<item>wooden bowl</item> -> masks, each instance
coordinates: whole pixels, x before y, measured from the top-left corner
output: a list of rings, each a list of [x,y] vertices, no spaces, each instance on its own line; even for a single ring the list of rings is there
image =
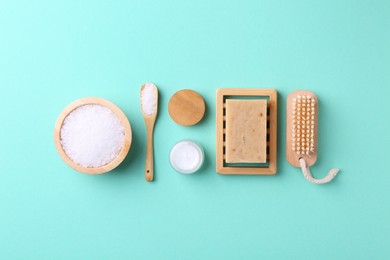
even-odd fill
[[[126,116],[121,109],[111,102],[107,100],[101,98],[95,97],[85,97],[77,100],[68,105],[61,113],[58,118],[55,125],[54,134],[54,140],[55,146],[62,159],[71,167],[77,171],[88,174],[100,174],[105,173],[112,170],[118,166],[125,158],[130,148],[132,139],[132,132],[130,124]],[[65,119],[72,111],[79,107],[85,105],[100,105],[109,109],[117,116],[121,123],[123,127],[125,136],[124,137],[124,143],[119,153],[115,159],[107,164],[99,167],[85,167],[81,165],[76,163],[70,159],[64,150],[61,143],[61,129]]]

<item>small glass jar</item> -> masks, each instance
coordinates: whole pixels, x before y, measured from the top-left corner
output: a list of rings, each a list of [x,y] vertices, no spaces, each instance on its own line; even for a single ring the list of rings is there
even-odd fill
[[[170,162],[172,167],[178,172],[184,174],[190,174],[194,173],[199,170],[202,166],[204,161],[204,152],[202,146],[195,142],[191,140],[182,140],[175,144],[172,148],[170,152]]]

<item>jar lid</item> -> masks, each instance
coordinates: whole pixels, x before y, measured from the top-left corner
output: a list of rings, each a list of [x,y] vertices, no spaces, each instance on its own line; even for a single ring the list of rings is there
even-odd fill
[[[169,114],[174,121],[178,124],[185,126],[189,126],[197,124],[203,117],[205,113],[205,109],[206,109],[204,100],[202,96],[193,90],[185,89],[186,90],[181,90],[175,93],[171,98],[168,105],[168,110]]]

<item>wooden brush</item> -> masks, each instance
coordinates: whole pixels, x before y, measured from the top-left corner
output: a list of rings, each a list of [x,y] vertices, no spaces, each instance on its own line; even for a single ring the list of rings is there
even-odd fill
[[[314,93],[306,90],[299,90],[291,93],[287,99],[287,115],[286,154],[287,160],[292,166],[301,167],[304,177],[309,181],[318,184],[323,184],[331,181],[338,173],[340,169],[332,169],[327,176],[321,179],[316,179],[312,176],[308,167],[314,165],[317,159],[318,149],[318,98]]]

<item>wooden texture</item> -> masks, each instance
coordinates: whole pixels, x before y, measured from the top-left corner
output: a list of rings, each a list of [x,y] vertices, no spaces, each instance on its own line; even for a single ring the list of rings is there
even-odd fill
[[[177,92],[172,96],[169,102],[168,106],[168,110],[169,114],[174,121],[178,124],[185,126],[189,126],[197,124],[203,117],[205,113],[205,103],[201,95],[196,92],[192,90],[185,89]]]
[[[265,163],[267,158],[266,159],[267,142],[266,138],[267,132],[267,100],[242,100],[226,99],[226,163]]]
[[[287,98],[286,117],[286,159],[291,165],[296,167],[300,167],[299,158],[305,159],[306,164],[308,167],[314,165],[317,159],[318,133],[318,99],[314,93],[310,91],[304,90],[298,90],[289,94]],[[298,95],[305,96],[310,96],[316,99],[315,108],[316,113],[314,115],[314,152],[309,155],[301,155],[303,154],[298,155],[292,148],[293,144],[293,101]]]
[[[251,89],[229,88],[225,88],[221,89],[217,89],[216,98],[216,172],[222,174],[237,174],[260,175],[272,175],[276,173],[277,169],[277,91],[274,89]],[[268,165],[263,167],[243,166],[227,166],[225,160],[225,137],[226,131],[225,126],[226,114],[226,99],[233,98],[246,98],[244,97],[259,98],[268,98],[267,106],[267,161]]]
[[[141,109],[145,123],[147,136],[146,154],[145,171],[145,179],[149,182],[153,181],[154,177],[154,144],[153,139],[154,131],[154,127],[158,111],[158,90],[156,86],[154,85],[155,90],[156,102],[156,110],[154,114],[150,115],[145,114],[142,109],[142,105],[141,104]],[[140,91],[140,95],[142,95],[142,92],[145,86],[145,84],[141,87]]]
[[[71,167],[77,171],[82,173],[93,174],[100,174],[105,173],[112,170],[118,166],[125,158],[130,148],[132,139],[132,132],[130,124],[126,116],[121,109],[111,102],[107,100],[101,98],[95,97],[88,97],[86,98],[78,99],[70,104],[62,111],[57,120],[55,125],[54,134],[54,143],[57,150],[63,160]],[[121,150],[115,159],[111,162],[107,164],[100,167],[85,167],[78,164],[71,160],[65,152],[61,144],[61,129],[65,119],[72,111],[81,106],[86,105],[100,105],[109,108],[119,119],[123,126],[125,135],[124,139],[124,143]]]

